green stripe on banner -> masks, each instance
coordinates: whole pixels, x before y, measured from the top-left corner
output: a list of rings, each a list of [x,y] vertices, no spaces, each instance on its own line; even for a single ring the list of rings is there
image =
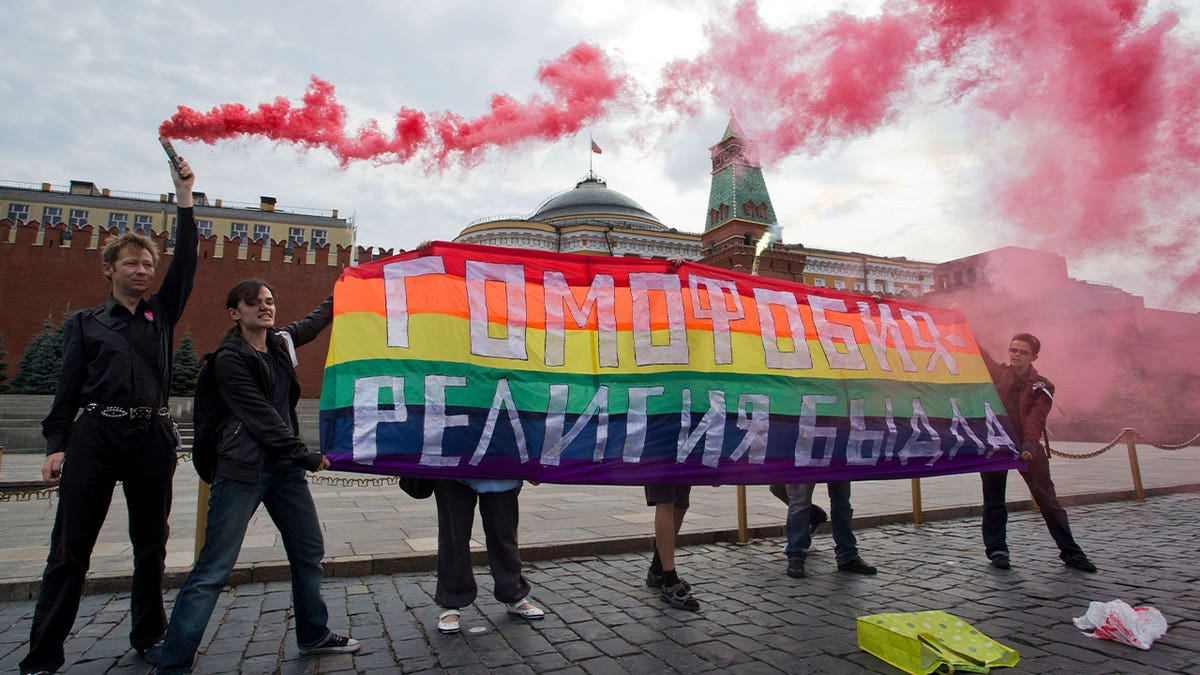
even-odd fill
[[[619,415],[627,411],[628,387],[663,386],[663,394],[648,398],[648,414],[677,414],[681,409],[682,389],[691,389],[691,409],[696,412],[708,410],[708,389],[725,391],[727,411],[737,413],[739,396],[746,394],[769,396],[772,414],[799,415],[802,395],[836,396],[837,402],[819,405],[817,415],[849,416],[849,400],[863,399],[865,416],[884,417],[886,398],[891,398],[893,416],[906,417],[913,415],[913,396],[918,397],[926,415],[937,418],[952,418],[951,398],[956,401],[961,414],[968,419],[985,417],[984,402],[990,404],[994,413],[1002,416],[1005,412],[992,384],[939,384],[908,381],[779,377],[680,371],[670,373],[613,375],[601,377],[541,371],[495,370],[467,364],[398,359],[359,360],[326,368],[320,408],[327,410],[353,407],[355,381],[361,378],[393,377],[404,378],[404,396],[406,405],[424,405],[426,374],[465,378],[465,385],[447,387],[447,403],[452,406],[485,409],[492,407],[498,380],[507,379],[518,410],[543,413],[547,410],[551,385],[569,386],[568,414],[582,414],[600,383],[609,386],[609,414]]]

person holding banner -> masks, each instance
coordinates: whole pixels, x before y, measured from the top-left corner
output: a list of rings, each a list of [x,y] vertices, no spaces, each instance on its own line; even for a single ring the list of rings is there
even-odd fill
[[[133,550],[130,643],[141,655],[160,640],[166,624],[162,590],[174,474],[179,440],[167,406],[171,377],[174,330],[191,293],[197,264],[197,231],[193,213],[194,171],[179,157],[168,163],[177,198],[178,235],[170,265],[157,292],[147,296],[161,252],[153,239],[131,231],[108,239],[101,252],[102,270],[112,287],[106,303],[74,313],[63,328],[62,365],[54,400],[42,428],[48,447],[41,474],[46,482],[59,484],[59,500],[46,564],[31,629],[28,653],[19,664],[23,673],[51,673],[61,668],[65,661],[64,644],[76,617],[93,549],[109,509],[116,483],[121,482],[128,509],[129,535]]]
[[[644,487],[647,505],[655,507],[654,524],[654,553],[646,581],[648,587],[659,589],[661,599],[674,608],[699,612],[699,603],[691,594],[691,585],[678,577],[675,565],[675,542],[690,504],[690,485],[653,484]]]
[[[1008,351],[1009,363],[1001,365],[984,350],[980,350],[996,388],[1016,432],[1016,442],[1020,448],[1020,460],[1027,462],[1028,469],[1020,471],[1052,536],[1060,550],[1060,557],[1065,565],[1086,572],[1096,572],[1097,568],[1087,557],[1072,535],[1065,510],[1060,504],[1050,475],[1048,451],[1040,442],[1053,401],[1054,385],[1032,366],[1040,351],[1040,341],[1030,333],[1018,333],[1012,337]],[[983,499],[982,532],[986,554],[994,568],[1009,569],[1011,565],[1006,539],[1007,508],[1006,503],[1007,471],[981,472]]]
[[[815,487],[813,483],[787,484],[788,508],[785,530],[787,538],[785,553],[788,559],[786,574],[793,578],[802,578],[806,576],[805,566],[812,535],[816,528],[812,511],[815,507],[812,503],[812,497]],[[835,548],[835,555],[838,571],[873,576],[878,570],[864,561],[859,554],[856,538],[852,530],[853,510],[850,503],[851,483],[847,481],[827,483],[827,487],[831,502],[830,519]]]
[[[462,609],[475,601],[478,591],[472,567],[470,548],[471,533],[477,503],[483,524],[488,560],[494,583],[493,597],[505,605],[508,613],[527,620],[538,620],[544,618],[544,611],[533,604],[528,597],[531,587],[523,575],[517,539],[521,480],[479,479],[475,480],[434,480],[434,493],[438,516],[437,582],[434,599],[444,610],[439,616],[437,627],[441,633],[459,633]]]
[[[351,653],[359,650],[359,641],[328,630],[328,611],[320,592],[324,547],[321,527],[304,472],[327,469],[329,462],[320,452],[308,449],[299,437],[296,405],[301,394],[295,371],[295,348],[313,340],[332,322],[332,295],[303,319],[275,331],[276,306],[272,288],[264,281],[252,279],[237,283],[227,294],[226,309],[233,324],[219,348],[205,359],[204,368],[212,368],[212,377],[201,373],[196,392],[198,406],[225,420],[217,426],[216,464],[208,510],[205,541],[198,558],[178,594],[163,645],[150,651],[158,673],[188,673],[218,598],[236,562],[250,520],[262,503],[280,532],[290,567],[297,639],[302,654]]]

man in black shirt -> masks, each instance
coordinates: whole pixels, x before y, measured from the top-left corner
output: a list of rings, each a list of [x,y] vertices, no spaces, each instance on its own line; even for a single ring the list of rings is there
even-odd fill
[[[131,231],[111,239],[102,251],[103,275],[113,283],[107,303],[73,314],[64,331],[62,370],[52,408],[42,424],[48,452],[42,470],[44,480],[60,484],[58,507],[31,632],[29,653],[19,665],[25,673],[53,672],[64,665],[64,643],[76,616],[93,548],[109,508],[116,482],[122,482],[128,509],[133,558],[131,644],[140,654],[160,640],[166,627],[162,587],[178,438],[167,407],[175,326],[191,293],[197,262],[197,233],[193,213],[194,174],[182,159],[169,170],[177,193],[178,230],[173,258],[158,292],[145,298],[154,277],[159,253],[153,240]]]

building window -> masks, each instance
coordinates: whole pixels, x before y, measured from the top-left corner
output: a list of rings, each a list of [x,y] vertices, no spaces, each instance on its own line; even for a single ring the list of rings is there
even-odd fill
[[[823,288],[826,287],[826,280],[823,278],[815,278],[813,282],[814,286]]]
[[[271,226],[266,224],[256,223],[254,226],[254,234],[253,239],[256,241],[269,241],[271,230]]]
[[[243,245],[247,243],[248,239],[248,224],[241,222],[231,222],[230,237],[233,238],[238,238]]]
[[[42,226],[54,225],[62,224],[62,208],[47,206],[43,208]]]
[[[886,281],[881,279],[875,280],[875,290],[881,292],[886,291]]]
[[[146,214],[135,214],[134,217],[133,231],[148,236],[153,236],[153,224],[154,216]]]
[[[26,204],[10,203],[7,218],[15,224],[28,222],[30,206]]]
[[[322,229],[314,229],[312,232],[312,240],[314,244],[323,246],[328,244],[328,230]]]
[[[68,222],[71,227],[77,229],[81,228],[88,223],[88,211],[83,209],[70,209]]]
[[[195,221],[197,229],[198,235],[206,237],[212,236],[212,220],[205,220],[199,219]]]
[[[845,281],[841,279],[834,280],[834,288],[840,290],[844,290],[846,287]]]
[[[109,216],[108,229],[116,229],[118,233],[124,233],[128,225],[128,213],[111,212]]]
[[[305,242],[304,233],[304,228],[300,227],[290,227],[288,235],[288,244],[291,246],[303,244]]]
[[[865,284],[860,281],[855,281],[853,287],[855,291],[865,291]]]

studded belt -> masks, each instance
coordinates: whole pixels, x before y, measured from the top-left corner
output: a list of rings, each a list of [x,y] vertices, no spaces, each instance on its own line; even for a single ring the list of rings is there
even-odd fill
[[[170,409],[165,406],[157,408],[149,407],[130,407],[116,406],[97,403],[88,403],[82,408],[85,415],[116,419],[148,420],[154,417],[170,417]]]

